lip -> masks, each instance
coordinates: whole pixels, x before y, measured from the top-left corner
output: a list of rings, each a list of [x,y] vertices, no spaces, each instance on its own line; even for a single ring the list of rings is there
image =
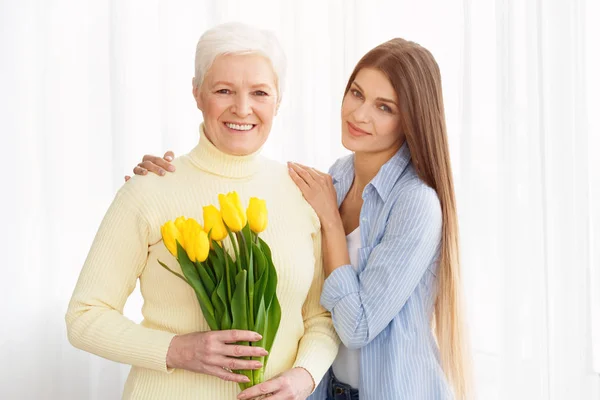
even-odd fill
[[[371,135],[370,133],[363,130],[359,128],[350,122],[347,122],[349,132],[352,136],[359,137],[364,136]]]

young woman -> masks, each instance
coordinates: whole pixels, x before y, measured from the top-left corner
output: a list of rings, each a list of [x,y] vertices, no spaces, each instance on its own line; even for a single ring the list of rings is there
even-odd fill
[[[342,143],[354,153],[336,161],[327,174],[293,163],[289,164],[290,176],[319,216],[322,231],[325,280],[320,303],[331,312],[335,328],[343,343],[329,374],[313,395],[314,399],[350,400],[413,399],[461,399],[469,397],[469,368],[462,321],[457,216],[446,129],[439,67],[430,52],[419,45],[402,39],[393,39],[369,51],[356,66],[347,84],[342,105]],[[137,175],[168,168],[166,160],[148,156],[134,171]],[[260,393],[260,387],[254,387],[239,395],[245,399]]]

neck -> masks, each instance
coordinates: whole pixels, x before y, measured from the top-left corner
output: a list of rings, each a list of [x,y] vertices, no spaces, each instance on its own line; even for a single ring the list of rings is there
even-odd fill
[[[403,141],[397,144],[397,145],[383,151],[374,153],[370,152],[356,152],[354,155],[354,181],[352,185],[351,192],[355,195],[361,197],[364,189],[368,183],[373,180],[383,165],[392,158],[401,147],[402,147]]]
[[[188,154],[193,163],[201,169],[220,176],[228,178],[247,178],[252,176],[258,172],[262,163],[262,159],[258,152],[247,155],[237,156],[225,153],[220,150],[210,142],[204,131],[204,123],[200,127],[200,137],[198,145]]]

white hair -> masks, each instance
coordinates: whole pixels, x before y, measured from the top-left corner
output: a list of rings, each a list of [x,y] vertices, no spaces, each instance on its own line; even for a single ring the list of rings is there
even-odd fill
[[[214,27],[206,31],[198,41],[196,49],[194,87],[201,86],[206,74],[218,56],[228,54],[260,54],[269,60],[276,76],[278,95],[278,104],[281,99],[286,71],[286,58],[283,50],[277,38],[272,32],[260,29],[238,22],[229,22]]]

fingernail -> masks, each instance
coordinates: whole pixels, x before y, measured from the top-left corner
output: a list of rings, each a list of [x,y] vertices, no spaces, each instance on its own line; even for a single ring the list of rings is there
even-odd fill
[[[170,165],[167,167],[168,171],[172,172],[175,171],[175,167],[172,165]]]
[[[258,362],[257,362],[255,363],[254,364],[254,368],[259,369],[262,367],[262,363]]]
[[[167,156],[164,158],[168,161],[172,161],[173,158],[171,156]]]
[[[256,336],[257,340],[261,340],[262,339],[262,335],[258,334]]]
[[[164,176],[166,172],[165,171],[161,169],[160,171],[159,169],[159,174],[162,176]]]

